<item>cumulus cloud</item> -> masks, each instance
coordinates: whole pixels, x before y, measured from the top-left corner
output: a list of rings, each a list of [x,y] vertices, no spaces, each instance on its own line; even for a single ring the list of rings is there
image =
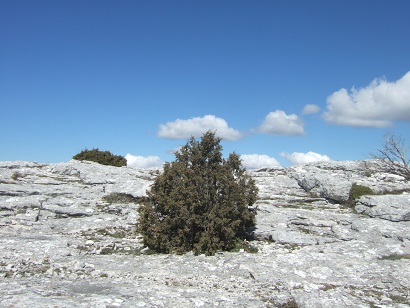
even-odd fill
[[[309,104],[305,105],[303,110],[302,113],[303,114],[305,115],[310,114],[314,114],[319,112],[320,111],[320,107],[314,104]]]
[[[229,127],[226,121],[213,115],[206,115],[203,117],[196,117],[186,120],[178,119],[173,122],[169,122],[165,124],[160,124],[159,129],[157,135],[160,137],[174,139],[186,139],[192,136],[199,137],[209,130],[216,131],[216,135],[224,139],[233,141],[241,138],[242,136],[240,132],[234,129]]]
[[[350,92],[343,88],[335,92],[327,98],[327,110],[323,115],[324,119],[332,124],[367,127],[386,127],[391,125],[394,120],[410,121],[410,71],[401,78],[394,82],[389,82],[383,79],[377,79],[370,83],[367,87],[359,89],[352,88]]]
[[[308,151],[310,152],[304,153],[297,152],[291,153],[280,153],[281,156],[285,158],[292,163],[297,165],[310,163],[324,161],[328,161],[332,160],[326,155],[322,155],[314,152]]]
[[[264,121],[259,127],[256,131],[263,133],[277,135],[300,135],[304,134],[304,130],[303,123],[297,115],[293,114],[287,115],[284,111],[280,110],[275,111],[270,113],[266,116]]]
[[[141,156],[136,156],[129,154],[128,153],[125,157],[127,161],[127,165],[128,167],[147,168],[158,167],[162,167],[163,162],[161,160],[158,156],[145,156],[147,157]]]
[[[240,156],[242,163],[243,166],[248,169],[256,169],[266,167],[278,167],[281,165],[280,164],[275,158],[267,156],[268,155],[250,154],[246,154]]]

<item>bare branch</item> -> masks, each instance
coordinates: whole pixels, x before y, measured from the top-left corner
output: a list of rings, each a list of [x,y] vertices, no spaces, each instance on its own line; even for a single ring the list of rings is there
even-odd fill
[[[382,149],[377,149],[377,154],[371,154],[371,157],[378,161],[383,171],[402,176],[407,180],[410,180],[410,161],[407,157],[407,147],[405,144],[405,140],[391,133],[385,136],[385,140]]]

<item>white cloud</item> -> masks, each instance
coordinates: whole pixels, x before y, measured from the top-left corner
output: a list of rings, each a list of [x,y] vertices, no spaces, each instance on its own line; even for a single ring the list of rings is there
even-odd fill
[[[309,151],[311,152],[303,153],[298,152],[290,153],[280,153],[281,156],[285,158],[292,163],[297,165],[310,163],[324,161],[328,161],[332,160],[326,155],[322,155],[314,152]]]
[[[278,167],[281,165],[280,164],[275,158],[267,156],[268,155],[250,154],[246,154],[240,156],[242,163],[243,166],[248,169],[256,169],[266,167]]]
[[[327,110],[323,115],[324,119],[333,124],[368,127],[386,127],[391,125],[394,120],[410,121],[410,71],[400,79],[394,82],[389,82],[383,79],[376,79],[365,88],[357,89],[353,88],[350,92],[343,88],[335,92],[327,98]]]
[[[186,139],[192,136],[199,137],[209,130],[215,131],[217,136],[227,140],[231,140],[231,141],[240,139],[242,136],[240,132],[234,129],[229,127],[226,121],[213,115],[206,115],[203,117],[196,117],[186,120],[178,119],[173,122],[169,122],[165,124],[160,124],[159,130],[157,134],[159,137],[175,139]]]
[[[304,130],[303,123],[297,115],[293,114],[287,115],[284,111],[280,110],[275,111],[270,113],[266,116],[264,121],[257,130],[258,132],[276,135],[300,135],[304,134]]]
[[[302,114],[306,115],[307,114],[314,114],[319,112],[320,111],[320,107],[314,104],[309,104],[305,105],[303,110],[302,113]]]
[[[127,161],[127,165],[128,167],[147,168],[158,167],[162,167],[163,162],[161,160],[158,156],[145,156],[147,157],[141,156],[136,156],[129,154],[128,153],[125,157]]]

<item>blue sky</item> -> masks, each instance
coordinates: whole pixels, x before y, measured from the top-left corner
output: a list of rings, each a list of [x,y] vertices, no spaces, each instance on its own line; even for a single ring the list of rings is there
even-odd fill
[[[225,154],[235,151],[242,156],[248,168],[279,164],[283,166],[317,160],[351,160],[368,158],[368,154],[381,145],[386,132],[393,132],[410,142],[410,1],[406,0],[380,1],[154,1],[46,1],[0,0],[0,100],[1,142],[0,161],[19,160],[46,162],[64,162],[85,148],[97,148],[128,157],[130,163],[143,167],[157,165],[174,159],[173,151],[185,143],[190,135],[200,136],[207,129],[215,130],[222,137]]]

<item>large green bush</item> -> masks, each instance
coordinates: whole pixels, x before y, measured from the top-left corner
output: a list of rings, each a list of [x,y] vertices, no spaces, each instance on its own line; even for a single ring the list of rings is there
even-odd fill
[[[217,251],[230,250],[235,247],[238,239],[245,239],[255,224],[255,212],[251,207],[256,200],[258,190],[253,180],[246,173],[237,154],[233,153],[226,160],[222,158],[222,147],[220,143],[221,139],[216,137],[214,132],[206,132],[199,141],[192,137],[175,155],[176,161],[164,165],[163,173],[157,177],[139,211],[139,230],[143,236],[144,244],[154,251],[168,253],[182,253],[190,251],[212,255]]]
[[[82,161],[83,160],[91,161],[96,162],[103,165],[117,166],[118,167],[125,166],[127,165],[127,161],[124,157],[119,155],[115,155],[108,151],[100,151],[98,148],[90,150],[86,149],[82,151],[74,156],[73,155],[73,159]]]

